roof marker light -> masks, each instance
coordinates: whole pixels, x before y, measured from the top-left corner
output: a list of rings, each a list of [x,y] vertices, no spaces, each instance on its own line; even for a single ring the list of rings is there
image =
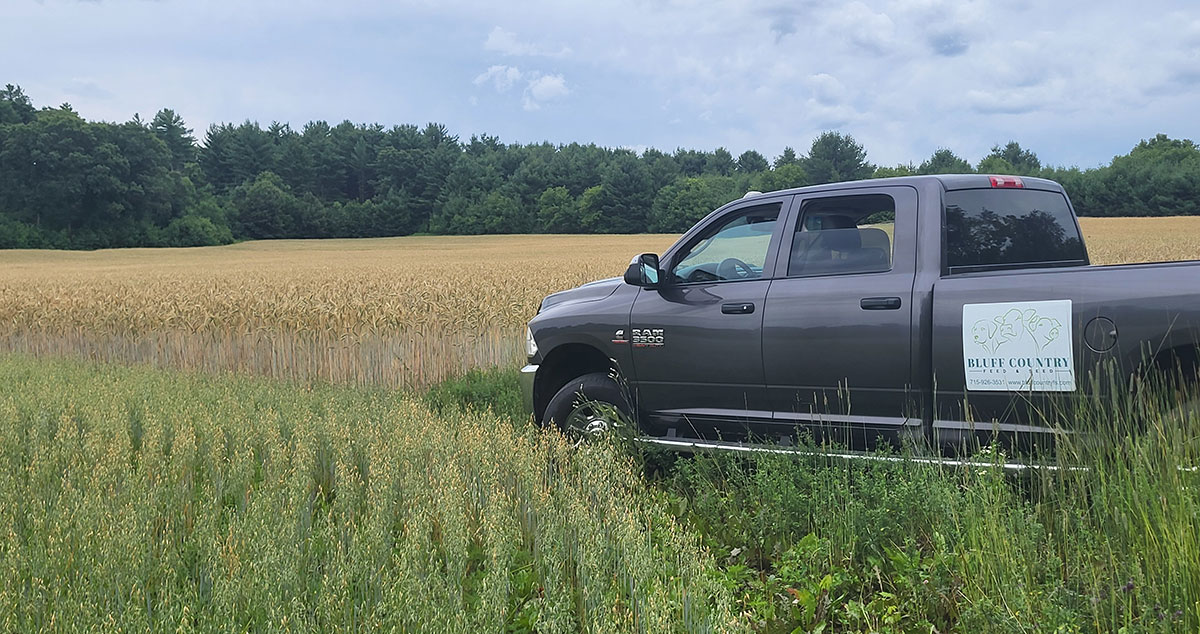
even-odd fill
[[[995,188],[1024,188],[1023,180],[1017,176],[994,176],[989,176],[991,186]]]

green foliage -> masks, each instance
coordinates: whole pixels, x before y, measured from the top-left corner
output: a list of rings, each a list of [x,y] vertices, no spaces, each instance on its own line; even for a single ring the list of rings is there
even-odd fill
[[[161,109],[148,124],[137,118],[122,124],[85,121],[67,105],[37,110],[19,87],[9,85],[0,92],[0,219],[10,230],[0,245],[75,248],[168,245],[183,241],[267,238],[375,237],[427,233],[518,233],[531,231],[601,233],[684,230],[696,219],[751,189],[767,192],[825,182],[910,175],[972,172],[970,164],[944,147],[919,164],[877,168],[868,162],[865,148],[849,135],[830,130],[815,137],[806,156],[787,146],[771,163],[754,149],[734,157],[725,147],[709,151],[679,148],[670,154],[651,148],[641,153],[592,145],[507,144],[484,134],[462,142],[441,124],[382,126],[375,124],[308,122],[298,132],[283,122],[210,125],[201,145],[176,111]],[[1080,215],[1170,215],[1199,213],[1200,151],[1192,142],[1159,135],[1101,168],[1043,168],[1036,154],[1014,141],[995,146],[978,164],[978,172],[1048,177],[1065,184]],[[205,217],[214,227],[199,231],[200,222],[187,216]]]
[[[41,233],[37,228],[16,220],[13,220],[0,213],[0,248],[9,249],[43,248],[47,246]]]
[[[532,221],[517,202],[499,191],[493,191],[481,197],[451,196],[431,221],[430,227],[435,233],[480,234],[522,233],[531,230]]]
[[[651,209],[648,226],[649,231],[674,233],[685,231],[708,213],[733,199],[740,197],[733,178],[707,176],[701,177],[683,178],[660,190],[655,198]]]
[[[978,173],[985,174],[1011,175],[1016,174],[1019,170],[1012,164],[1002,157],[994,155],[989,155],[980,161],[977,167]]]
[[[0,617],[10,631],[179,631],[622,632],[735,631],[727,594],[711,574],[711,558],[660,504],[661,495],[645,487],[631,461],[604,444],[573,450],[560,435],[488,414],[433,413],[419,401],[390,391],[289,385],[240,377],[210,378],[108,367],[0,359]]]
[[[262,172],[252,181],[238,186],[231,194],[231,204],[234,211],[233,225],[238,235],[254,239],[266,239],[304,236],[303,225],[307,221],[303,202],[295,196],[281,178],[271,172]]]
[[[163,109],[158,112],[150,123],[150,131],[165,144],[171,156],[171,168],[175,170],[183,170],[186,164],[195,162],[197,155],[194,136],[191,129],[187,128],[181,116],[169,109]]]
[[[498,233],[523,233],[531,230],[531,221],[517,201],[501,192],[491,192],[485,198],[479,209],[478,232],[491,234]],[[475,233],[473,226],[471,230],[461,231],[461,233]]]
[[[808,156],[801,162],[812,182],[817,184],[870,178],[876,168],[866,161],[866,152],[862,145],[856,142],[852,136],[834,131],[827,131],[818,136],[813,142]]]
[[[8,83],[0,94],[0,125],[9,124],[23,124],[31,122],[34,118],[36,111],[29,98],[24,93],[20,87]]]
[[[159,113],[152,128],[136,119],[123,124],[85,122],[69,106],[35,111],[18,88],[9,87],[0,96],[0,117],[0,204],[7,225],[14,227],[14,234],[6,240],[7,246],[47,246],[65,248],[95,248],[161,244],[165,227],[211,195],[195,188],[186,173],[196,173],[183,163],[195,150],[180,119],[168,110]],[[220,225],[220,218],[210,217],[209,221]]]
[[[707,167],[710,160],[710,156],[702,151],[694,150],[686,150],[679,148],[674,153],[673,158],[679,169],[682,175],[692,177],[700,176],[708,171]]]
[[[630,459],[605,442],[570,450],[559,436],[525,424],[514,370],[479,371],[434,387],[419,403],[387,391],[291,385],[241,378],[209,378],[72,363],[35,362],[9,358],[0,362],[0,510],[0,609],[13,629],[159,629],[242,631],[262,628],[337,629],[673,631],[1002,632],[1181,632],[1200,627],[1200,443],[1194,434],[1197,394],[1154,374],[1110,390],[1107,399],[1072,402],[1047,414],[1072,424],[1043,469],[1008,474],[999,466],[1010,459],[998,446],[967,453],[977,466],[958,467],[879,450],[875,461],[847,460],[803,441],[797,454],[640,455],[654,485],[647,488]]]
[[[521,397],[518,370],[510,368],[472,369],[462,376],[449,379],[431,387],[423,396],[433,411],[442,414],[473,411],[488,412],[515,422],[525,421],[531,417],[525,412]]]
[[[1113,216],[1132,215],[1145,216],[1200,215],[1200,148],[1190,140],[1173,139],[1159,133],[1155,138],[1141,141],[1128,155],[1115,157],[1111,164],[1086,180],[1084,190],[1086,208],[1095,215]]]
[[[750,622],[765,631],[818,631],[1161,632],[1196,631],[1200,621],[1200,472],[1200,443],[1194,434],[1196,387],[1180,391],[1178,382],[1152,375],[1127,386],[1113,386],[1105,399],[1073,402],[1048,414],[1071,425],[1072,435],[1057,435],[1054,455],[1040,458],[1051,468],[1006,474],[998,465],[1010,459],[997,447],[976,448],[969,456],[979,465],[968,468],[894,459],[905,457],[881,451],[878,462],[850,461],[813,452],[822,448],[801,444],[810,454],[753,456],[714,454],[678,459],[656,478],[669,495],[674,512],[701,533],[721,566],[720,578]]]
[[[725,147],[718,147],[706,161],[706,172],[722,176],[729,176],[735,170],[737,166],[731,153]]]
[[[736,171],[749,174],[767,171],[770,167],[765,157],[757,151],[751,150],[747,150],[738,157],[736,164]]]
[[[792,147],[788,146],[782,152],[774,161],[772,165],[773,168],[777,169],[785,165],[798,164],[800,160],[795,151]]]
[[[649,148],[643,152],[641,160],[646,163],[649,172],[653,190],[656,192],[676,180],[681,174],[681,169],[672,156],[654,148]]]
[[[577,204],[566,187],[559,186],[545,189],[538,199],[538,217],[542,230],[551,233],[579,233],[581,228]]]
[[[917,174],[966,174],[974,171],[966,160],[959,157],[947,148],[938,148],[930,158],[920,164],[916,170]]]
[[[884,178],[910,176],[917,174],[917,167],[911,164],[899,164],[893,167],[881,166],[877,167],[872,178]]]
[[[805,170],[799,163],[785,163],[777,166],[772,170],[760,173],[754,180],[754,189],[763,192],[770,192],[813,184]]]
[[[189,247],[194,246],[209,246],[233,243],[233,237],[228,227],[215,225],[208,217],[196,215],[186,215],[175,219],[165,229],[165,241],[167,246]]]
[[[601,190],[591,202],[602,221],[585,224],[587,230],[602,233],[640,233],[646,231],[647,216],[653,197],[650,175],[644,164],[631,152],[617,150],[601,173]],[[732,170],[732,159],[727,151],[722,156],[719,152],[713,155],[721,170],[727,173]]]
[[[598,227],[603,223],[603,203],[605,199],[604,187],[600,184],[583,190],[578,203],[578,214],[580,231],[589,233],[598,232]]]
[[[1024,175],[1031,176],[1037,176],[1041,169],[1041,163],[1037,156],[1032,151],[1021,148],[1020,144],[1014,141],[1010,141],[1004,146],[993,146],[989,155],[982,159],[976,171],[982,173]]]

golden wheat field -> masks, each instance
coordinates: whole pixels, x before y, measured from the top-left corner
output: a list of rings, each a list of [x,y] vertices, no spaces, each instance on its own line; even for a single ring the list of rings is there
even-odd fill
[[[598,278],[619,275],[633,254],[667,249],[675,235],[593,236],[530,236],[440,237],[249,242],[231,246],[184,249],[127,249],[90,252],[0,251],[0,350],[43,356],[62,356],[212,371],[236,371],[283,378],[420,387],[474,367],[519,363],[525,325],[545,295]],[[1179,218],[1084,218],[1082,223],[1094,264],[1200,258],[1200,217]]]
[[[666,249],[674,236],[640,235],[632,236],[539,236],[421,237],[345,240],[269,241],[193,249],[127,249],[90,252],[0,251],[0,349],[42,356],[67,356],[203,370],[231,370],[278,377],[418,387],[473,367],[519,362],[525,325],[545,295],[598,278],[619,275],[634,253]]]

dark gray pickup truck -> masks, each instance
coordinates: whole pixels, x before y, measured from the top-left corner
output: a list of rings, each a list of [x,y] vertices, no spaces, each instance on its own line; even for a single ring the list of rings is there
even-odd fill
[[[537,420],[584,434],[604,432],[621,413],[649,438],[784,437],[799,427],[847,432],[848,439],[913,435],[946,444],[978,432],[1048,432],[1045,409],[1053,400],[1095,394],[1153,366],[1178,369],[1195,378],[1200,327],[1200,261],[1091,267],[1076,217],[1060,184],[1038,178],[945,174],[832,184],[747,196],[711,212],[662,255],[640,254],[622,278],[598,281],[546,297],[528,331],[528,365],[521,371],[526,404]]]

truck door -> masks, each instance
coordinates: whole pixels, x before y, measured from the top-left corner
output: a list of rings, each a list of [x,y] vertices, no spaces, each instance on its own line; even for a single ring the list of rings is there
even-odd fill
[[[792,196],[758,197],[722,213],[665,256],[661,265],[663,282],[657,289],[641,289],[633,305],[629,337],[635,371],[638,407],[652,433],[662,433],[674,427],[679,435],[708,437],[717,424],[733,421],[769,421],[771,414],[764,387],[761,340],[763,312],[781,234],[781,222]]]
[[[855,431],[858,440],[874,441],[876,434],[899,431],[911,419],[916,425],[921,417],[908,398],[912,375],[913,307],[912,302],[916,260],[917,190],[903,185],[811,194],[797,200],[799,212],[785,229],[774,282],[768,292],[763,327],[764,371],[774,422],[780,426],[828,426],[839,432]]]
[[[943,198],[945,220],[944,273],[934,287],[932,357],[936,386],[933,432],[943,442],[958,442],[977,434],[985,439],[995,432],[1015,435],[1021,444],[1040,442],[1039,433],[1064,421],[1058,417],[1071,411],[1071,397],[1088,393],[1092,371],[1108,372],[1117,368],[1096,365],[1114,344],[1117,325],[1103,315],[1112,309],[1099,299],[1109,286],[1091,286],[1076,274],[1088,261],[1081,232],[1064,193],[1054,184],[1027,182],[1015,188],[1009,180],[992,177],[990,187],[945,190]],[[1141,307],[1145,314],[1153,312],[1147,305]]]

